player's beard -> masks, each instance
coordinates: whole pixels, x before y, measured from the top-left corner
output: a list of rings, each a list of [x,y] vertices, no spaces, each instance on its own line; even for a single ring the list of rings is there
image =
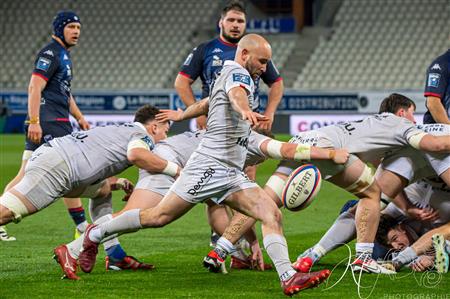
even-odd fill
[[[225,32],[223,25],[222,24],[221,29],[222,35],[224,39],[228,42],[233,44],[237,44],[243,36],[245,32],[242,33],[239,37],[235,38],[231,36],[226,33]]]

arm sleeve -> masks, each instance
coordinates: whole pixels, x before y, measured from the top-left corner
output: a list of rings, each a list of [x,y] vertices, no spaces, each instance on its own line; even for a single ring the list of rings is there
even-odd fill
[[[282,79],[278,70],[273,63],[272,60],[270,60],[267,65],[267,69],[266,70],[261,76],[261,78],[264,82],[266,84],[270,86],[272,84]]]
[[[56,52],[55,54],[53,50],[48,49],[45,51],[41,51],[36,58],[34,67],[33,74],[41,77],[46,81],[47,81],[51,78],[58,68],[59,66],[59,60]]]
[[[425,89],[424,95],[425,97],[429,96],[433,96],[442,99],[444,98],[446,89],[449,83],[448,62],[445,61],[445,56],[440,56],[433,61],[427,70]]]
[[[231,71],[226,79],[225,86],[225,91],[228,95],[228,92],[233,88],[239,86],[245,89],[248,95],[253,93],[253,82],[248,72],[243,69],[236,69],[232,71]]]
[[[192,50],[192,52],[188,55],[183,64],[179,73],[180,74],[193,80],[197,79],[201,74],[203,70],[203,68],[204,54],[205,46],[206,45],[202,44]]]

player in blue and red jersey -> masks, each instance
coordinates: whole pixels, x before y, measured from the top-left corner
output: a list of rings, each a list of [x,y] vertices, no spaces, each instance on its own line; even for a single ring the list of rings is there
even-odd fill
[[[72,133],[73,129],[69,119],[69,113],[77,120],[81,130],[89,130],[89,124],[84,118],[71,93],[71,82],[73,75],[72,62],[70,56],[70,49],[77,45],[80,36],[81,24],[80,18],[72,11],[61,11],[55,17],[53,23],[54,34],[50,43],[40,50],[37,56],[28,89],[28,113],[25,126],[26,136],[25,150],[23,154],[22,164],[18,174],[6,187],[5,192],[18,183],[23,176],[25,167],[34,150],[44,143],[54,138],[63,136]],[[84,231],[87,224],[84,211],[80,199],[66,199],[65,202],[74,221],[80,231]]]
[[[426,98],[426,104],[428,111],[425,113],[423,121],[425,124],[430,123],[439,123],[450,124],[450,49],[443,54],[436,58],[431,64],[427,70],[427,74],[426,85],[424,95]]]
[[[209,96],[210,86],[216,75],[221,69],[225,60],[234,60],[238,42],[245,33],[246,25],[246,16],[244,6],[239,2],[235,1],[230,3],[223,9],[219,23],[220,31],[219,37],[201,44],[192,50],[186,59],[175,81],[175,87],[181,99],[186,106],[188,106],[196,102],[191,86],[199,76],[202,83],[202,98]],[[258,84],[261,78],[269,87],[269,98],[267,108],[263,114],[269,118],[268,122],[261,124],[260,130],[264,132],[270,132],[277,107],[281,99],[283,91],[283,83],[280,75],[271,61],[270,61],[265,72],[261,76],[255,80],[255,103],[254,110],[259,110]],[[206,116],[197,118],[197,126],[201,129],[206,128]]]

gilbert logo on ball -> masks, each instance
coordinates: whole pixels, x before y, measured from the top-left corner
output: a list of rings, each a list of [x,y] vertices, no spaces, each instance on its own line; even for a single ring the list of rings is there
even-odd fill
[[[311,164],[306,164],[299,167],[292,172],[288,178],[282,193],[282,200],[284,207],[292,211],[298,211],[308,207],[320,190],[321,184],[321,174],[317,167]]]

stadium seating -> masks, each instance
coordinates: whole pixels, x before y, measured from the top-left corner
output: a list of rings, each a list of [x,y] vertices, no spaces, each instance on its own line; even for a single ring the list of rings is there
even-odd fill
[[[333,34],[328,38],[323,38],[314,51],[305,67],[298,76],[293,86],[297,89],[326,90],[375,89],[423,89],[426,69],[433,59],[448,48],[450,21],[450,1],[444,0],[422,1],[418,0],[372,1],[344,0],[335,18],[333,26]]]
[[[2,32],[0,39],[2,46],[0,88],[26,90],[36,52],[49,41],[52,30],[51,24],[53,17],[58,10],[75,8],[83,23],[80,44],[73,50],[74,76],[73,87],[79,89],[143,89],[172,87],[176,72],[192,46],[190,41],[199,25],[209,21],[216,12],[220,3],[206,0],[191,1],[175,0],[170,1],[160,0],[136,0],[132,1],[104,0],[91,1],[87,0],[68,1],[64,0],[29,0],[25,1],[5,0],[1,2],[1,14]]]

